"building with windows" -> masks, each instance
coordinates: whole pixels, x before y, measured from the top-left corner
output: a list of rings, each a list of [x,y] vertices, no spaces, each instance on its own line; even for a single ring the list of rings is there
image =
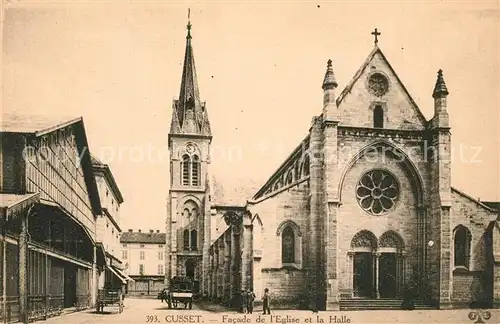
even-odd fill
[[[96,240],[96,221],[102,210],[82,118],[68,119],[54,119],[38,116],[22,116],[3,114],[2,118],[0,142],[0,195],[1,199],[0,218],[0,322],[32,321],[60,314],[65,309],[84,309],[93,306],[96,296],[97,269],[105,265],[104,257],[98,252]]]
[[[135,233],[131,228],[127,232],[122,233],[120,241],[121,258],[124,264],[124,273],[133,280],[128,281],[127,292],[130,295],[155,295],[164,288],[165,264],[165,233],[158,231],[151,230],[144,232],[140,229]]]
[[[102,214],[97,217],[96,228],[96,240],[98,244],[99,252],[104,255],[106,262],[105,266],[98,269],[98,281],[97,286],[99,289],[104,288],[118,288],[122,287],[124,292],[128,281],[132,280],[124,272],[124,264],[121,259],[121,254],[120,239],[122,231],[120,227],[120,205],[124,202],[123,197],[108,165],[103,163],[93,155],[91,155],[94,174],[101,202],[102,210]]]
[[[174,100],[169,139],[171,184],[167,205],[166,234],[166,286],[174,275],[186,275],[199,282],[203,295],[230,304],[241,290],[252,288],[259,299],[266,287],[270,289],[274,307],[290,308],[311,307],[329,310],[371,307],[400,307],[402,297],[408,290],[415,294],[421,306],[439,308],[500,305],[500,269],[498,257],[500,249],[499,212],[453,187],[451,181],[451,136],[449,119],[454,109],[447,104],[448,91],[442,71],[438,70],[437,79],[422,75],[435,85],[427,103],[434,106],[434,117],[426,119],[380,48],[375,29],[375,44],[359,69],[341,92],[337,92],[338,85],[332,61],[328,61],[322,85],[323,105],[313,119],[307,136],[259,189],[242,203],[232,204],[221,202],[209,181],[210,147],[212,136],[206,104],[200,100],[192,47],[191,27],[189,23],[179,98]]]

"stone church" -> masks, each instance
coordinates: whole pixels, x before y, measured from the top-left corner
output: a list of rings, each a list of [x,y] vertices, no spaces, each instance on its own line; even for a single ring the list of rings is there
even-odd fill
[[[253,289],[259,301],[265,288],[270,288],[274,308],[317,308],[326,310],[398,307],[404,293],[410,291],[417,296],[417,306],[438,308],[482,306],[491,307],[500,301],[500,235],[498,204],[477,201],[451,185],[451,139],[449,115],[453,108],[447,106],[448,92],[442,70],[438,71],[433,93],[434,115],[429,121],[425,118],[378,45],[377,30],[373,49],[343,90],[339,92],[332,62],[328,61],[322,85],[323,107],[313,119],[308,134],[254,195],[236,204],[219,200],[210,175],[210,149],[212,134],[206,104],[201,101],[197,81],[192,44],[191,27],[189,23],[179,99],[173,101],[171,126],[168,138],[170,154],[170,188],[167,204],[166,233],[166,287],[173,276],[187,276],[193,279],[201,296],[231,305],[242,289]]]

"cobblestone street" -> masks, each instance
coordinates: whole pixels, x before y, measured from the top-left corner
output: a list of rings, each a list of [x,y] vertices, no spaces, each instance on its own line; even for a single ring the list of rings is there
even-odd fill
[[[193,305],[193,310],[180,309],[172,310],[167,309],[166,304],[154,299],[137,299],[129,298],[125,300],[126,306],[122,314],[118,314],[116,307],[107,307],[104,314],[97,314],[92,310],[64,315],[39,322],[39,323],[56,324],[60,323],[83,324],[117,323],[277,323],[284,324],[317,323],[408,323],[499,323],[500,315],[500,310],[490,310],[491,316],[487,319],[483,310],[479,311],[482,321],[479,321],[477,317],[472,320],[468,319],[471,310],[456,310],[388,311],[360,311],[338,312],[321,312],[315,315],[310,311],[280,310],[272,311],[271,315],[261,315],[260,310],[250,315],[239,314],[233,311],[229,311],[219,306],[206,304]],[[260,317],[261,321],[256,320]]]

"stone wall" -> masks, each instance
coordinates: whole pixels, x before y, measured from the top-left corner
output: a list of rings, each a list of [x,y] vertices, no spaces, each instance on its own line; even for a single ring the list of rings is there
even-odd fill
[[[470,260],[469,267],[465,269],[461,267],[457,268],[454,265],[454,231],[451,236],[452,250],[450,264],[454,271],[453,276],[452,302],[457,305],[476,303],[480,303],[486,300],[491,300],[491,289],[487,288],[493,283],[487,282],[491,277],[491,263],[489,262],[493,257],[491,248],[487,245],[491,244],[488,239],[489,231],[494,229],[490,229],[490,222],[496,218],[496,212],[490,210],[477,201],[457,190],[452,189],[451,226],[452,230],[461,225],[468,229],[471,235],[470,254]]]
[[[302,290],[303,266],[304,250],[297,251],[295,264],[290,266],[296,270],[283,270],[281,247],[281,237],[278,233],[279,226],[291,221],[296,225],[296,248],[302,247],[305,234],[305,221],[309,214],[308,184],[306,179],[294,186],[286,188],[248,208],[253,216],[257,215],[259,219],[253,222],[253,287],[258,300],[262,296],[264,288],[284,287],[275,291],[275,298],[286,300],[296,297],[296,292]]]

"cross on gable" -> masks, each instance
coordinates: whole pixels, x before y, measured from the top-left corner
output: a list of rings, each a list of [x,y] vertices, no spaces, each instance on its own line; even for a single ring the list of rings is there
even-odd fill
[[[372,33],[371,31],[372,36],[373,34],[375,38],[374,43],[377,44],[378,42],[378,36],[382,34],[379,32],[378,31],[376,27]]]

